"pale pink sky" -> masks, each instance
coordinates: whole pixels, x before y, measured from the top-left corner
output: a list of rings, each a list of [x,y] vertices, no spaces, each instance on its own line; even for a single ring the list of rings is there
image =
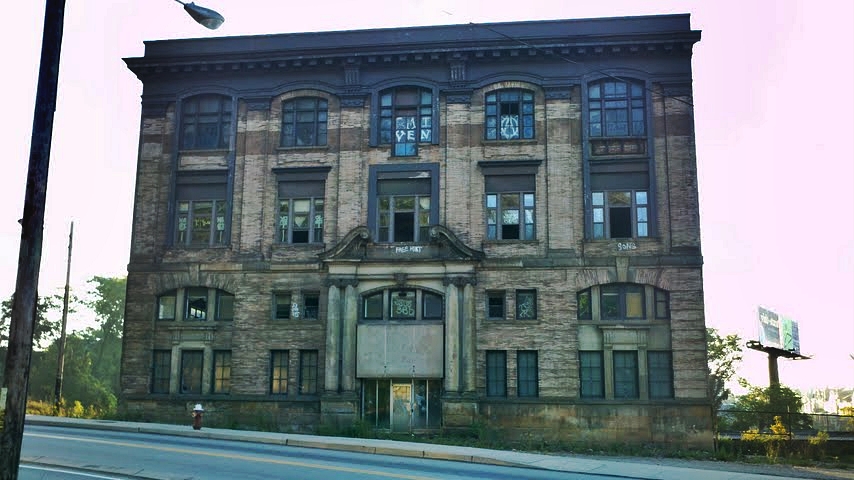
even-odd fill
[[[43,294],[60,291],[64,284],[69,222],[76,221],[71,288],[82,294],[87,279],[95,275],[126,275],[138,135],[140,83],[120,59],[143,55],[143,40],[463,23],[681,13],[692,14],[692,27],[704,32],[694,51],[694,93],[707,323],[725,333],[736,333],[746,340],[756,338],[756,309],[759,304],[799,321],[802,351],[815,356],[811,361],[780,361],[781,381],[797,388],[854,385],[854,312],[854,2],[825,0],[764,2],[739,0],[673,1],[664,0],[579,2],[563,0],[532,0],[516,2],[396,0],[285,2],[269,0],[198,0],[198,4],[218,10],[227,22],[214,33],[196,25],[173,0],[67,0],[58,104],[54,130],[40,288]],[[0,297],[7,297],[14,289],[23,201],[43,17],[44,2],[15,2],[6,15],[6,27],[0,30],[0,46],[7,70],[3,80],[8,112],[1,135],[8,148],[5,172],[0,179],[0,270]],[[740,374],[755,384],[767,384],[766,357],[747,350]],[[83,325],[83,319],[71,319],[71,327]]]

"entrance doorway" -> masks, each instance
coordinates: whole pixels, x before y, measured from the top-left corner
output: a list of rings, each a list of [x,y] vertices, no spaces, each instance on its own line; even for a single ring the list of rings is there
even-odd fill
[[[362,379],[362,420],[378,429],[386,429],[393,432],[408,432],[418,429],[428,429],[439,428],[441,424],[441,407],[440,403],[441,379]]]

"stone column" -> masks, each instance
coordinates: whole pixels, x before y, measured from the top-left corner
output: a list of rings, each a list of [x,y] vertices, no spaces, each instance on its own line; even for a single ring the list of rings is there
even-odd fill
[[[458,288],[449,279],[445,279],[445,302],[446,306],[445,339],[445,373],[444,386],[445,392],[452,393],[458,393],[460,389],[459,375],[460,367],[460,351],[459,338],[460,332]]]
[[[343,332],[341,346],[342,360],[341,387],[344,392],[351,392],[355,389],[356,379],[356,333],[358,314],[358,295],[355,287],[356,283],[352,282],[347,285],[345,290],[343,316],[341,320],[343,327]]]
[[[473,281],[468,280],[463,287],[463,317],[462,317],[464,336],[462,348],[462,353],[464,373],[463,377],[464,379],[463,387],[465,392],[473,394],[476,390],[476,366],[477,350],[476,348],[475,305]]]
[[[606,399],[614,399],[614,376],[613,353],[613,346],[609,344],[605,344],[603,350],[603,357],[604,379],[605,384],[604,389]]]
[[[325,372],[324,388],[326,392],[337,392],[339,385],[339,366],[340,350],[341,328],[341,305],[340,288],[334,284],[328,286],[327,320],[326,333]]]

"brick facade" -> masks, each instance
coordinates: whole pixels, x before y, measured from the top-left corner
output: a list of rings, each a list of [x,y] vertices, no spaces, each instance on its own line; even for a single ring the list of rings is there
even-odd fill
[[[696,166],[691,87],[691,47],[700,38],[685,15],[657,16],[301,34],[297,35],[147,42],[145,56],[125,60],[144,86],[122,365],[122,407],[127,414],[154,420],[180,419],[194,403],[203,403],[210,419],[221,424],[311,433],[323,424],[348,425],[357,420],[381,429],[419,431],[487,426],[510,435],[594,442],[675,442],[702,447],[711,445]],[[191,106],[196,99],[214,98],[232,108],[212,124],[227,136],[228,149],[205,148],[211,124]],[[315,144],[323,124],[325,143],[292,147],[281,142],[293,128],[313,128]],[[302,99],[312,99],[311,127],[295,125],[290,108]],[[395,98],[390,139],[379,132],[386,105],[381,98]],[[410,131],[417,154],[395,154],[395,141]],[[400,101],[417,87],[423,106],[401,109]],[[494,117],[506,138],[490,139],[489,120]],[[499,203],[496,230],[487,229],[493,201]],[[601,108],[604,135],[594,134],[595,109]],[[528,95],[529,104],[499,96],[503,91]],[[302,225],[296,207],[314,208]],[[389,231],[383,230],[383,208],[389,208]],[[598,88],[610,96],[597,107]],[[629,135],[606,133],[611,129],[630,128]]]

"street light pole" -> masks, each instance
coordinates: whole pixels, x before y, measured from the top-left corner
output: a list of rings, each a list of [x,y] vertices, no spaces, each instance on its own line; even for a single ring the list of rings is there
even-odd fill
[[[7,394],[0,439],[0,480],[17,480],[20,460],[36,312],[37,294],[42,249],[47,183],[56,99],[64,18],[65,0],[46,0],[41,54],[30,149],[30,155],[22,219],[18,221],[22,227],[15,291],[13,296],[7,353],[3,379]],[[194,20],[209,29],[217,29],[225,19],[215,11],[177,0]]]

